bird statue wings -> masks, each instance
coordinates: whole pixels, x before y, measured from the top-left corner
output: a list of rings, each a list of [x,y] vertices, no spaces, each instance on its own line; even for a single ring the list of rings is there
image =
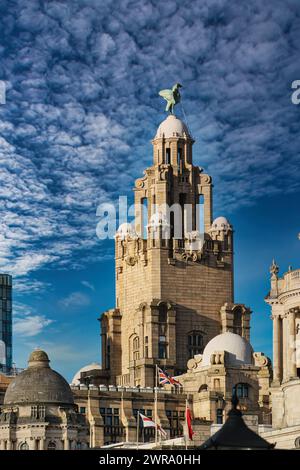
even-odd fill
[[[160,90],[159,95],[163,97],[167,102],[166,108],[166,112],[171,112],[169,113],[174,114],[174,106],[178,103],[180,102],[181,96],[179,90],[182,86],[181,84],[177,83],[170,89]]]

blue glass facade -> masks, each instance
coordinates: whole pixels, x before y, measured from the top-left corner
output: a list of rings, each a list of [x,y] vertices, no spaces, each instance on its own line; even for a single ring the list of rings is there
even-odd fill
[[[8,368],[12,368],[12,276],[5,274],[0,274],[0,368],[4,366]]]

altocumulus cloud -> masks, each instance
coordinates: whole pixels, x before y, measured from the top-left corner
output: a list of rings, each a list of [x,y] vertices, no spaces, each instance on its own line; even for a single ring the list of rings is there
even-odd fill
[[[13,324],[14,334],[19,337],[32,337],[37,335],[43,332],[46,327],[53,323],[53,320],[49,319],[44,315],[39,315],[33,312],[32,308],[24,304],[16,303],[15,306],[15,311],[14,320]]]
[[[156,91],[180,80],[185,85],[183,102],[191,130],[198,140],[195,149],[195,160],[213,176],[218,187],[217,210],[229,205],[232,210],[244,204],[251,204],[262,195],[299,190],[298,172],[299,154],[298,109],[290,101],[290,83],[300,77],[299,53],[300,5],[296,0],[264,2],[257,0],[247,2],[219,0],[173,1],[99,1],[94,0],[60,1],[1,1],[0,78],[7,83],[7,104],[0,107],[0,199],[0,267],[16,276],[25,276],[45,266],[75,267],[104,256],[95,234],[97,204],[113,200],[132,186],[133,181],[151,161],[151,148],[149,142],[162,115],[162,105]]]
[[[60,306],[65,309],[74,309],[84,307],[89,305],[90,303],[90,298],[85,294],[81,292],[72,292],[66,297],[60,300],[59,303]]]

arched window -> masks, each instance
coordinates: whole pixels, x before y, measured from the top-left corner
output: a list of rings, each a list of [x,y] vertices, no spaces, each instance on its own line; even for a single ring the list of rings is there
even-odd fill
[[[233,332],[237,334],[242,335],[242,311],[240,307],[239,307],[234,310],[233,327]]]
[[[167,305],[163,303],[159,305],[159,323],[166,323],[167,321]]]
[[[194,356],[198,354],[202,354],[203,350],[203,336],[200,332],[196,331],[193,331],[189,333],[188,338],[188,352],[189,358],[193,358]]]
[[[169,165],[171,164],[171,150],[170,148],[166,148],[166,164]]]
[[[206,384],[202,384],[199,389],[199,393],[208,391],[208,385]]]
[[[217,409],[216,417],[217,419],[217,424],[223,424],[223,409]]]
[[[237,383],[233,388],[233,395],[235,395],[239,398],[248,398],[249,396],[249,385],[245,383]]]
[[[140,347],[139,342],[139,338],[137,335],[133,340],[133,360],[138,360],[140,357],[140,353],[139,351]]]
[[[205,230],[204,225],[204,195],[202,194],[199,195],[197,211],[196,217],[197,215],[196,224],[196,230],[200,230],[198,231],[202,234]]]
[[[56,450],[56,443],[54,441],[50,441],[48,444],[48,445],[47,449],[50,450]]]
[[[159,306],[159,358],[162,359],[166,359],[167,357],[167,316],[168,308],[166,304],[162,303]]]
[[[22,450],[29,450],[29,446],[28,446],[27,442],[24,442],[20,444],[19,449]]]
[[[106,365],[109,370],[110,368],[110,360],[111,356],[110,343],[110,338],[107,338],[106,349]]]
[[[147,239],[148,237],[147,229],[148,219],[148,199],[146,198],[142,198],[141,202],[142,206],[142,218],[141,222],[142,228],[141,226],[142,233],[142,237],[143,239]]]

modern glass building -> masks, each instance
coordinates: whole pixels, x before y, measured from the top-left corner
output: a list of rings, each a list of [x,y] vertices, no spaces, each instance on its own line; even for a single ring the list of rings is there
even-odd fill
[[[0,370],[6,369],[10,369],[12,366],[12,276],[5,274],[0,274]]]

